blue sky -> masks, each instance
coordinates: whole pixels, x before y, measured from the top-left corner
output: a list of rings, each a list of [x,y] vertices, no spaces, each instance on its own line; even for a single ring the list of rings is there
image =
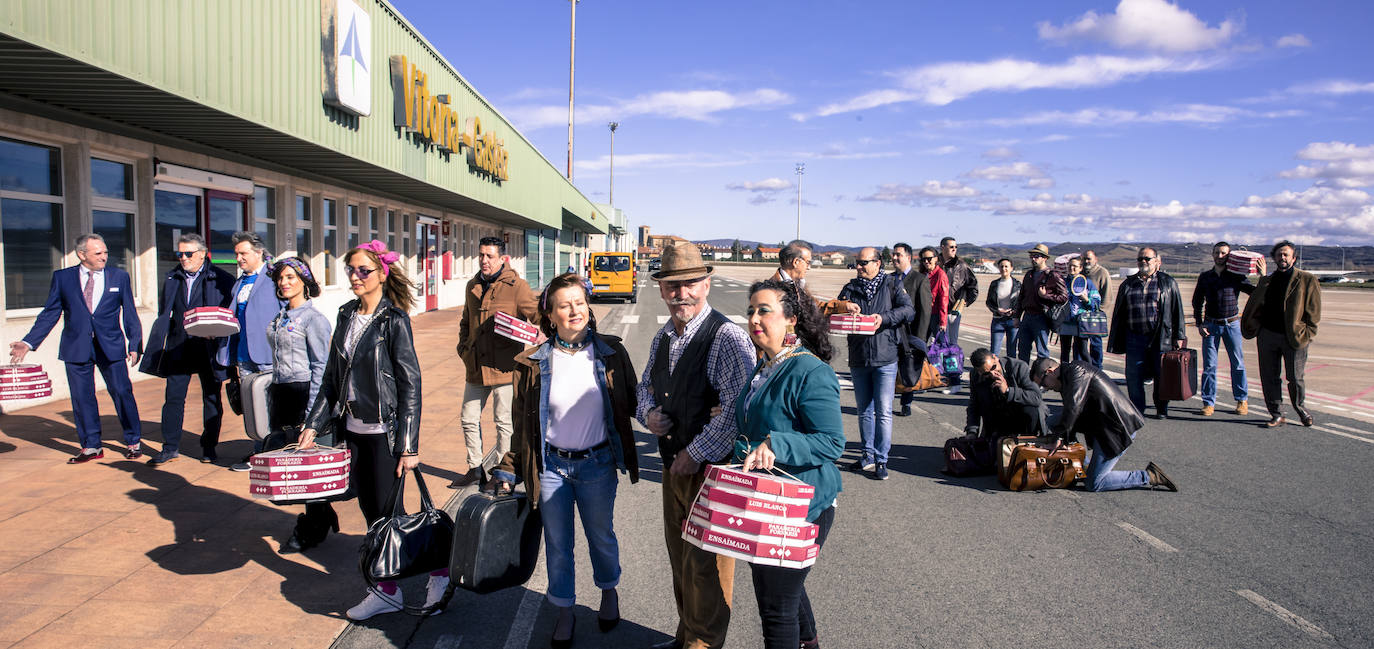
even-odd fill
[[[853,245],[904,240],[923,243],[947,234],[968,242],[1075,241],[1233,241],[1262,244],[1283,237],[1310,244],[1374,244],[1374,52],[1374,2],[1104,0],[1095,2],[695,2],[585,0],[578,5],[574,183],[592,200],[607,201],[610,120],[621,123],[615,139],[615,202],[636,224],[689,238],[791,239],[797,225],[795,164],[803,162],[801,236],[819,243]],[[561,170],[566,158],[569,4],[564,0],[532,0],[481,5],[443,0],[392,0],[449,61]]]

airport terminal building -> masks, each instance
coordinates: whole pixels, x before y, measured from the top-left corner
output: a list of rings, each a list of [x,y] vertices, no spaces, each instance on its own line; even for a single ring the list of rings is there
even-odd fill
[[[101,0],[0,0],[0,297],[0,334],[6,342],[22,338],[45,301],[52,270],[76,264],[73,239],[86,231],[103,235],[110,249],[110,264],[129,270],[146,335],[156,309],[162,280],[175,263],[175,239],[184,232],[205,235],[216,264],[234,264],[229,238],[235,230],[255,230],[268,240],[271,253],[307,256],[326,287],[316,305],[327,314],[351,298],[340,255],[357,243],[379,238],[400,254],[419,285],[419,311],[460,306],[465,282],[476,270],[477,240],[490,235],[505,239],[512,266],[537,288],[570,265],[581,268],[590,244],[625,234],[623,218],[615,224],[552,165],[387,0],[141,0],[126,3]],[[55,335],[26,361],[44,363],[57,382]]]

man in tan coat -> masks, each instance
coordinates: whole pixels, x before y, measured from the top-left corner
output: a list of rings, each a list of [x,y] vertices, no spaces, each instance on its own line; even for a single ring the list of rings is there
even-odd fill
[[[467,283],[457,351],[465,366],[466,379],[461,416],[461,424],[465,439],[469,470],[450,484],[451,489],[465,487],[481,480],[483,452],[480,423],[482,411],[489,397],[495,395],[493,413],[498,436],[494,457],[501,458],[510,450],[512,432],[511,407],[515,358],[524,348],[523,343],[500,336],[495,332],[494,317],[498,311],[532,322],[537,320],[537,298],[526,281],[504,263],[505,241],[497,237],[484,237],[479,242],[479,273]]]
[[[1284,425],[1286,421],[1282,414],[1282,380],[1279,373],[1282,366],[1285,370],[1289,393],[1295,413],[1304,426],[1313,426],[1313,418],[1305,408],[1304,374],[1309,344],[1316,335],[1321,313],[1321,292],[1316,276],[1295,267],[1296,257],[1294,243],[1281,241],[1270,251],[1277,268],[1273,274],[1260,278],[1245,307],[1241,320],[1242,335],[1247,339],[1256,338],[1261,382],[1265,402],[1271,418],[1264,426],[1272,428]]]

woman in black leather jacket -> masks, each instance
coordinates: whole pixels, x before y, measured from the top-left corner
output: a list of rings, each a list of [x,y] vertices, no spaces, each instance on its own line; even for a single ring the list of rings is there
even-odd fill
[[[320,390],[310,410],[299,443],[300,449],[313,446],[317,434],[346,442],[351,453],[350,481],[368,526],[389,513],[382,510],[401,475],[419,464],[418,439],[421,405],[421,378],[408,313],[413,304],[412,286],[398,262],[399,256],[375,240],[347,252],[345,262],[351,288],[357,299],[341,306]],[[395,582],[383,582],[359,604],[345,612],[352,621],[403,609],[403,597]],[[430,575],[427,606],[437,602],[449,582],[446,569]]]

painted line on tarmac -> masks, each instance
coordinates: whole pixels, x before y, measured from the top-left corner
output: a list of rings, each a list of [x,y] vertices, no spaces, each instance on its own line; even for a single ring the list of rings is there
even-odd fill
[[[528,647],[543,595],[535,590],[526,590],[522,597],[515,617],[508,633],[504,649],[521,649]]]
[[[1052,491],[1061,495],[1073,499],[1077,499],[1081,497],[1076,493],[1068,489],[1053,489]]]
[[[953,431],[959,434],[963,434],[963,430],[947,422],[941,421],[940,425]]]
[[[660,325],[666,324],[671,316],[665,315],[658,315],[657,318],[657,323]]]
[[[1158,550],[1167,553],[1177,553],[1179,550],[1166,542],[1154,536],[1135,526],[1125,522],[1118,522],[1117,526],[1148,544]]]
[[[640,317],[638,314],[630,314],[622,317],[621,324],[630,325],[635,325],[639,323]]]
[[[1374,432],[1359,429],[1335,423],[1328,424],[1328,426],[1363,435],[1374,435]]]
[[[1313,426],[1312,429],[1339,436],[1357,440],[1368,443],[1374,444],[1374,439],[1330,429],[1322,426]]]
[[[457,636],[450,634],[444,634],[439,637],[434,645],[435,649],[460,649],[462,642],[462,636]]]
[[[1233,591],[1238,595],[1277,617],[1284,622],[1315,638],[1330,640],[1334,637],[1319,627],[1276,603],[1248,589]]]

